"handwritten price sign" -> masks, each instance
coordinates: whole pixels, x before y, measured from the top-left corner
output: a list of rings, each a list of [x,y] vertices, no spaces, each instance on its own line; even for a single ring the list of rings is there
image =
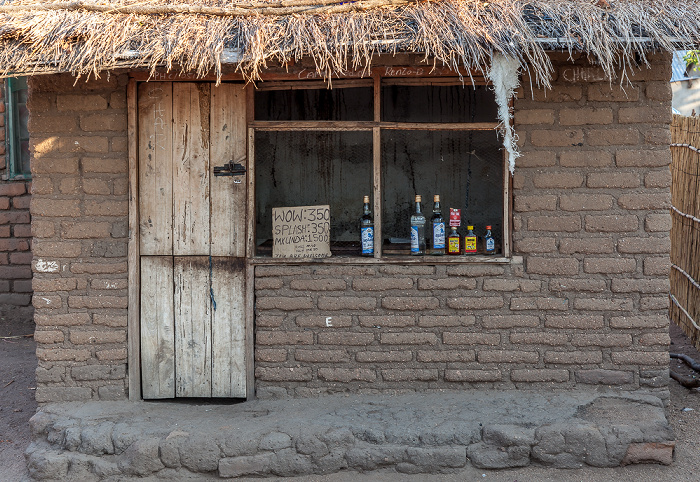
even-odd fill
[[[280,207],[272,209],[273,223],[273,258],[322,258],[331,256],[330,247],[330,209],[329,205],[318,206]]]

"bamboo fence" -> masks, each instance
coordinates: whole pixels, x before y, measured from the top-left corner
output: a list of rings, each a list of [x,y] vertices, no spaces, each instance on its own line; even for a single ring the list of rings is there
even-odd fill
[[[670,317],[686,334],[697,348],[700,348],[700,118],[674,115],[672,126],[672,162],[671,166],[672,180],[672,207],[670,293]]]

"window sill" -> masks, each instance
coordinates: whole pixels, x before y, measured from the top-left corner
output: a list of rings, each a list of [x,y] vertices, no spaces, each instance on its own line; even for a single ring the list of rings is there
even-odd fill
[[[379,265],[387,264],[416,265],[438,265],[477,264],[523,264],[523,256],[515,256],[511,257],[478,255],[472,256],[388,256],[381,258],[376,258],[353,256],[338,256],[325,258],[275,258],[259,256],[248,259],[249,263],[255,265],[272,265],[281,264],[290,265],[316,264]]]
[[[17,174],[11,175],[5,174],[1,176],[0,180],[7,181],[25,181],[23,182],[30,181],[32,179],[30,174]]]

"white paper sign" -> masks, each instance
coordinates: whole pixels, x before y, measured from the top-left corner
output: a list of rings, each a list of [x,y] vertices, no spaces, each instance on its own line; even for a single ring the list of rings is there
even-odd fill
[[[330,247],[330,207],[327,205],[317,206],[279,207],[272,209],[273,243],[273,258],[322,258],[331,256]]]

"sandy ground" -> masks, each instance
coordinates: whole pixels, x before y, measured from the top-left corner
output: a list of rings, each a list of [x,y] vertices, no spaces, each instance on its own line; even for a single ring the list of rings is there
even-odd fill
[[[36,358],[36,345],[33,338],[24,336],[34,332],[31,310],[0,307],[0,480],[9,482],[20,481],[28,477],[23,453],[30,441],[28,420],[36,412],[37,406],[34,398]]]
[[[700,391],[686,389],[671,380],[671,403],[669,409],[670,420],[677,436],[676,461],[672,466],[642,465],[610,469],[587,468],[576,470],[560,470],[537,467],[500,471],[483,471],[472,467],[455,474],[437,475],[414,475],[398,474],[392,471],[378,471],[366,474],[350,472],[331,475],[286,479],[290,481],[329,482],[372,481],[407,481],[449,482],[481,480],[495,482],[545,482],[574,481],[597,482],[620,481],[638,482],[651,481],[700,481]],[[0,482],[11,482],[27,480],[27,474],[23,453],[30,440],[28,420],[35,413],[37,405],[34,399],[36,357],[34,339],[21,336],[33,333],[33,326],[30,312],[0,307]],[[672,352],[687,354],[700,363],[700,354],[678,328],[671,325]],[[693,374],[691,370],[677,360],[673,360],[671,367],[685,374]]]

